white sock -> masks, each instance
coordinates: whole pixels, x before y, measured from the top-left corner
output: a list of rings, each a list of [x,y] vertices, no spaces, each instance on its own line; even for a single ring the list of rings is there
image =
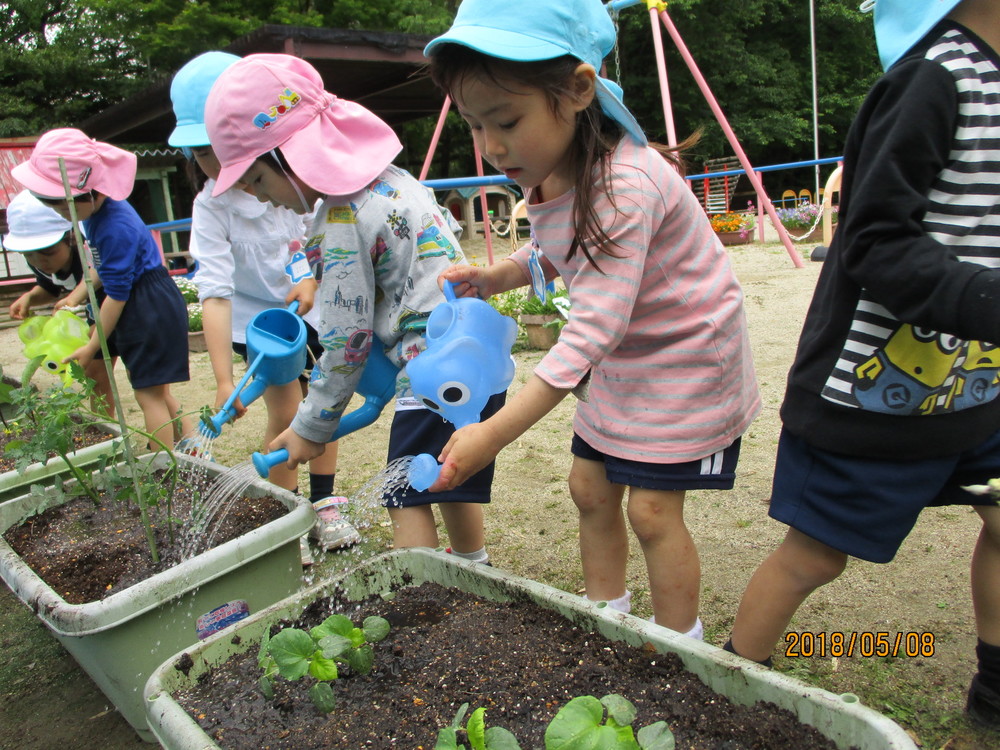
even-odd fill
[[[628,614],[631,612],[631,605],[630,603],[632,592],[626,589],[625,594],[615,599],[607,600],[593,600],[586,596],[584,597],[590,601],[605,601],[609,607],[623,613]]]
[[[450,552],[454,555],[463,559],[469,560],[473,562],[485,564],[489,561],[489,557],[484,547],[475,551],[467,553],[458,552],[452,548]]]
[[[698,640],[704,640],[704,630],[702,622],[700,618],[696,618],[696,621],[690,630],[682,634],[688,637]],[[651,616],[648,621],[655,624],[655,616]]]

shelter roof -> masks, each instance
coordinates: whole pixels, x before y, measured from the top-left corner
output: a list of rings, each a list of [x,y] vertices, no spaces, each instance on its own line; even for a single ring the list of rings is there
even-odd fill
[[[285,53],[302,57],[318,69],[329,92],[364,105],[391,125],[439,113],[444,98],[422,70],[426,60],[421,52],[431,36],[398,33],[276,25],[266,25],[228,45],[224,50],[242,56],[255,53]],[[169,96],[169,77],[82,122],[79,127],[94,138],[117,144],[164,144],[175,123]]]

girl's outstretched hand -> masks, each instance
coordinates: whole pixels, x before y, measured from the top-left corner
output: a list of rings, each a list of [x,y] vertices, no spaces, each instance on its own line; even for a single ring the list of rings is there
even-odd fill
[[[443,287],[446,280],[452,282],[456,297],[477,297],[484,300],[495,293],[488,271],[483,268],[467,265],[454,265],[444,270],[438,278],[439,286]]]
[[[437,459],[442,465],[438,479],[427,491],[436,492],[453,489],[462,484],[470,477],[493,461],[505,444],[486,423],[475,423],[457,430],[451,437]]]

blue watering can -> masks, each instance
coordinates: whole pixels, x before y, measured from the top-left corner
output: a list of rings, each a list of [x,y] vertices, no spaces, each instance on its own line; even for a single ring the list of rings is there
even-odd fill
[[[373,333],[371,348],[356,391],[364,397],[365,401],[360,407],[342,417],[337,429],[329,440],[332,442],[348,434],[371,424],[375,421],[387,403],[395,397],[396,389],[396,380],[399,370],[384,353],[384,345]],[[288,451],[282,448],[268,453],[255,452],[252,457],[253,464],[259,475],[266,479],[274,466],[285,463],[288,459]]]
[[[207,437],[219,437],[222,427],[236,416],[235,401],[238,397],[243,405],[247,406],[261,396],[270,385],[283,385],[293,381],[301,374],[305,366],[307,333],[304,322],[296,313],[299,302],[294,300],[287,308],[270,308],[259,313],[252,318],[246,329],[246,341],[248,353],[249,368],[232,393],[215,416],[199,423],[200,432]]]
[[[446,282],[443,290],[447,301],[435,307],[428,319],[426,333],[427,349],[407,364],[406,371],[415,395],[423,404],[454,424],[456,429],[477,422],[490,397],[506,390],[515,375],[515,365],[510,353],[517,334],[517,325],[512,318],[501,314],[484,300],[466,297],[456,298],[451,282]],[[433,456],[425,453],[415,456],[408,470],[408,482],[416,490],[423,491],[432,485],[439,475],[441,467]]]
[[[515,375],[515,365],[510,352],[517,335],[517,325],[512,318],[502,315],[484,300],[466,297],[456,298],[451,282],[446,282],[443,290],[447,300],[432,311],[427,321],[425,350],[407,364],[406,369],[414,395],[428,408],[438,413],[457,428],[477,422],[490,397],[506,390]]]
[[[485,301],[473,298],[457,298],[451,282],[446,282],[443,289],[446,299],[433,310],[427,320],[426,349],[405,366],[415,396],[425,405],[459,428],[477,421],[491,396],[506,390],[514,376],[515,366],[510,352],[517,334],[517,326],[513,319],[502,315]],[[365,405],[343,417],[331,441],[371,424],[394,394],[396,369],[384,354],[381,342],[373,336],[373,346],[357,389],[365,398]],[[266,478],[272,467],[288,460],[287,450],[281,449],[268,454],[254,453],[253,463],[261,477]],[[430,463],[439,470],[436,460],[428,454],[419,454],[413,463],[429,467]],[[422,490],[434,482],[436,475],[425,485]]]

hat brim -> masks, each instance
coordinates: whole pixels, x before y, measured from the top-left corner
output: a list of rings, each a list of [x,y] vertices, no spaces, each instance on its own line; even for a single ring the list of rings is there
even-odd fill
[[[648,140],[637,120],[624,104],[619,95],[608,87],[606,79],[597,76],[595,83],[596,96],[603,111],[622,126],[627,133],[637,142],[642,145],[646,145]]]
[[[262,154],[258,154],[243,159],[230,165],[221,168],[211,193],[213,197],[217,197],[235,185],[246,172]]]
[[[192,124],[177,125],[168,138],[167,142],[170,146],[177,147],[197,147],[208,146],[210,142],[204,123],[190,123]]]
[[[28,161],[17,165],[11,169],[11,175],[26,188],[37,196],[56,199],[64,199],[66,194],[65,188],[62,182],[53,181],[39,174]],[[90,191],[85,189],[71,188],[71,196],[83,195]]]
[[[517,61],[534,61],[551,59],[565,55],[572,54],[567,48],[517,32],[501,29],[487,28],[479,26],[460,25],[451,27],[447,33],[432,40],[424,49],[424,55],[430,57],[433,53],[434,49],[443,44],[452,43],[468,47],[493,57]]]
[[[387,124],[361,105],[342,99],[335,102],[336,114],[324,110],[277,145],[295,176],[312,189],[324,195],[351,195],[372,183],[392,162],[402,149],[402,145],[395,133]],[[217,196],[234,185],[262,153],[241,160],[221,170],[211,195]]]
[[[938,0],[933,3],[920,3],[913,0],[896,0],[892,2],[881,0],[875,4],[874,21],[875,35],[880,61],[886,72],[957,6],[962,0]]]
[[[61,241],[67,232],[53,232],[30,236],[19,236],[12,234],[4,235],[2,242],[4,248],[10,251],[23,253],[32,252],[51,247]]]

